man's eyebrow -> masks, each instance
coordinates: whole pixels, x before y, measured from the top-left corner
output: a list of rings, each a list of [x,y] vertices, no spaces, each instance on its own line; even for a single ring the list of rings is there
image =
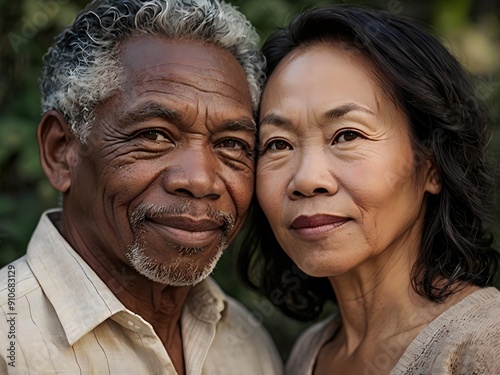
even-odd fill
[[[233,130],[236,131],[240,130],[254,134],[256,133],[257,129],[255,122],[253,120],[243,118],[245,119],[231,120],[224,122],[223,127],[229,130]]]
[[[128,124],[141,122],[153,118],[161,118],[170,121],[176,122],[181,119],[181,115],[178,111],[164,107],[156,103],[147,103],[141,106],[125,112],[119,117],[119,122],[125,125]]]
[[[323,116],[326,118],[331,119],[339,118],[345,115],[350,112],[355,111],[359,111],[367,113],[373,115],[375,115],[371,110],[363,106],[350,102],[331,109],[325,112]]]

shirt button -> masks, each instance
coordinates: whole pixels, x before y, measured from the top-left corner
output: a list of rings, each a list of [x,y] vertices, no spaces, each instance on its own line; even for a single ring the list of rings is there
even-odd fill
[[[134,325],[132,321],[129,320],[128,323],[129,326],[133,326]]]

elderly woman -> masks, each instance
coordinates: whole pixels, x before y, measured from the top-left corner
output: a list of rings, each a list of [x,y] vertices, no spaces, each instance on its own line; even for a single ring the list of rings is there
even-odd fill
[[[500,292],[492,286],[499,259],[486,226],[492,224],[492,174],[486,163],[488,113],[476,97],[471,80],[459,63],[433,36],[399,17],[361,8],[331,7],[305,12],[266,42],[263,49],[268,61],[267,79],[261,103],[256,191],[259,204],[240,264],[246,277],[267,294],[274,304],[288,315],[306,321],[318,317],[326,300],[335,300],[339,313],[309,328],[296,343],[287,365],[288,374],[500,374]]]

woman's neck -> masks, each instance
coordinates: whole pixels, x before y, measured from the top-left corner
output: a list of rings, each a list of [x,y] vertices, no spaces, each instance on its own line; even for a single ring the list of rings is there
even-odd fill
[[[450,307],[479,288],[474,286],[468,286],[458,291],[442,303],[435,303],[417,293],[412,287],[411,274],[413,262],[409,262],[408,257],[399,258],[393,255],[387,259],[374,260],[369,264],[364,264],[352,271],[329,278],[335,292],[341,318],[341,326],[334,336],[320,350],[315,366],[314,375],[330,374],[333,368],[339,373],[373,373],[373,366],[376,366],[376,374],[389,374],[416,336],[432,321]]]
[[[436,303],[419,294],[414,290],[411,278],[414,261],[405,256],[398,257],[396,253],[384,259],[381,257],[366,263],[347,273],[329,278],[336,296],[340,314],[342,318],[342,333],[345,339],[344,345],[347,353],[353,353],[363,344],[372,341],[379,343],[392,341],[396,338],[403,345],[412,341],[425,326],[450,307],[478,288],[469,286],[458,291],[442,303]]]

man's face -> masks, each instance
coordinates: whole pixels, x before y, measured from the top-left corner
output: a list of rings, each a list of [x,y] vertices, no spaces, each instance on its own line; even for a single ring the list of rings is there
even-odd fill
[[[70,216],[70,232],[88,249],[108,262],[128,264],[153,281],[175,286],[192,285],[202,280],[211,272],[223,250],[233,238],[241,226],[249,206],[253,191],[254,161],[253,157],[255,126],[253,122],[251,100],[244,71],[235,58],[228,52],[217,47],[189,41],[173,41],[151,37],[140,37],[129,40],[122,45],[120,56],[124,67],[121,93],[114,96],[98,107],[87,145],[79,146],[77,166],[73,170],[71,186],[65,197],[65,214]]]

